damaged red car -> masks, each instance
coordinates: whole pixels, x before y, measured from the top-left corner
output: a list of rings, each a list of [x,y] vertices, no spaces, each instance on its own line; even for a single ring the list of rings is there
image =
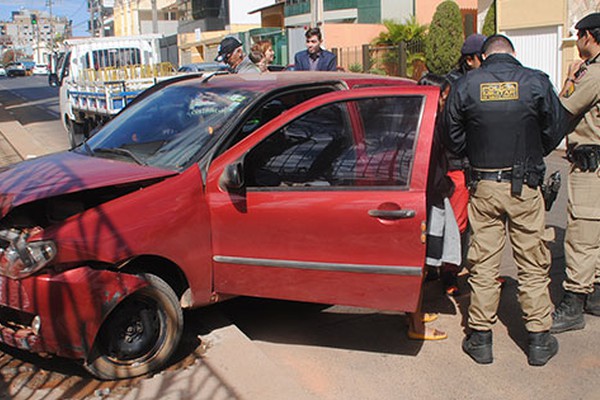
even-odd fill
[[[0,342],[20,349],[81,360],[90,373],[104,380],[132,377],[160,370],[175,350],[183,331],[182,309],[200,307],[237,295],[367,307],[385,310],[414,311],[418,306],[423,275],[426,218],[425,187],[438,99],[438,89],[419,86],[408,80],[357,74],[292,72],[257,76],[181,77],[149,90],[84,143],[75,149],[11,165],[0,170]]]

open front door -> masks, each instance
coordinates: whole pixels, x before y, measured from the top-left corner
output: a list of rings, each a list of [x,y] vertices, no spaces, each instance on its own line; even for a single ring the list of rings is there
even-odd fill
[[[423,275],[426,213],[425,188],[438,96],[438,88],[410,87],[357,89],[323,95],[288,111],[221,155],[209,168],[207,191],[213,234],[214,290],[222,293],[406,311],[414,311],[418,305]]]

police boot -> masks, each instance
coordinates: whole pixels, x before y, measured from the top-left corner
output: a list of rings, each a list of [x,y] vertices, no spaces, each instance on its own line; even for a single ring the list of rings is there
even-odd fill
[[[558,340],[547,331],[542,332],[529,332],[528,361],[529,365],[534,366],[544,366],[558,351]]]
[[[471,334],[466,337],[463,341],[462,346],[463,351],[469,355],[473,360],[480,364],[489,364],[493,362],[492,345],[492,331],[483,331],[473,330]]]
[[[571,330],[579,330],[585,328],[585,322],[583,314],[583,309],[584,301],[586,296],[584,294],[580,294],[568,291],[565,291],[564,297],[555,310],[552,315],[553,321],[550,331],[552,333],[559,333]]]
[[[585,306],[585,312],[596,316],[600,316],[600,284],[596,283],[598,284],[594,284],[594,290],[591,294],[587,295]]]

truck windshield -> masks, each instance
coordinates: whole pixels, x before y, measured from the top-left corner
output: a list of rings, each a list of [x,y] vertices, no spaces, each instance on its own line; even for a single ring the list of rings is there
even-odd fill
[[[95,134],[79,151],[86,151],[93,156],[111,158],[169,169],[179,170],[187,166],[196,154],[223,134],[224,126],[236,116],[256,95],[255,93],[228,88],[208,88],[180,85],[172,85],[156,92],[126,110]]]

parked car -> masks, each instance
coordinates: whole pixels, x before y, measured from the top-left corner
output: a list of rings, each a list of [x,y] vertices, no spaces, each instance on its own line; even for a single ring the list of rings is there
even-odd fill
[[[0,66],[0,76],[6,76],[7,74],[6,69],[2,66]]]
[[[213,62],[202,62],[200,63],[193,63],[184,65],[178,68],[178,72],[202,72],[223,71],[227,71],[228,67],[226,64]]]
[[[24,76],[26,75],[26,71],[25,67],[22,63],[18,62],[12,62],[8,64],[7,63],[6,70],[7,76],[11,77],[18,76]]]
[[[34,68],[36,64],[34,61],[26,60],[21,60],[23,61],[19,61],[24,65],[26,71],[26,75],[32,75],[33,71],[33,67]]]
[[[32,71],[33,75],[45,75],[49,74],[49,69],[47,65],[43,64],[37,64],[33,67]]]
[[[91,373],[102,379],[128,378],[161,369],[177,347],[184,327],[182,309],[204,306],[237,295],[367,307],[412,312],[418,308],[425,259],[426,183],[439,91],[404,79],[360,74],[283,72],[263,75],[181,76],[160,83],[135,98],[123,111],[78,148],[3,167],[0,178],[0,342],[27,351],[80,359]]]

